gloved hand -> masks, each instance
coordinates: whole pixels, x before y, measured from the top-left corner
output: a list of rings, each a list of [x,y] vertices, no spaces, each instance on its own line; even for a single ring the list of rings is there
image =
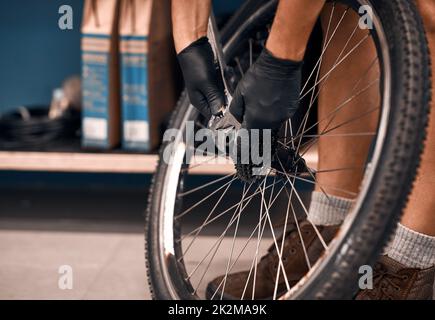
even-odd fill
[[[234,117],[241,123],[243,128],[248,129],[269,129],[278,130],[285,121],[293,116],[298,107],[301,81],[301,76],[302,62],[298,62],[276,58],[265,48],[260,56],[247,72],[239,83],[235,91],[229,110]]]
[[[183,74],[189,98],[191,103],[195,107],[208,119],[213,115],[218,116],[222,114],[223,107],[225,107],[225,101],[224,87],[222,81],[221,75],[214,62],[214,55],[211,47],[206,37],[202,37],[194,42],[184,49],[178,54],[178,58]]]

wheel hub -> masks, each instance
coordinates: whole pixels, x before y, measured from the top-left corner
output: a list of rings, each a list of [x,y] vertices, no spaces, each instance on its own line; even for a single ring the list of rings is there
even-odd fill
[[[273,139],[272,148],[273,148],[272,153],[271,169],[279,176],[284,177],[286,180],[287,175],[294,176],[308,172],[308,168],[304,159],[295,149],[280,144],[277,147],[277,139]],[[236,161],[235,165],[237,176],[241,181],[248,183],[252,183],[260,179],[263,175],[254,174],[254,169],[257,169],[256,172],[260,171],[264,174],[268,172],[268,168],[260,168],[262,167],[251,163],[249,164],[240,164],[240,161]]]

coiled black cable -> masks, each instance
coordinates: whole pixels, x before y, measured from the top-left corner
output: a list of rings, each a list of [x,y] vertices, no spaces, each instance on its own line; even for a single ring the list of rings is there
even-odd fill
[[[70,108],[65,111],[63,115],[55,119],[50,119],[48,116],[49,110],[48,106],[32,106],[28,107],[22,107],[7,113],[0,116],[0,149],[7,150],[25,150],[46,149],[78,137],[81,123],[81,118],[80,111]]]

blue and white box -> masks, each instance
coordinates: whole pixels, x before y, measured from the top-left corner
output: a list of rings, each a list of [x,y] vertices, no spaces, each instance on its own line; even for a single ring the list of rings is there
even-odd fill
[[[119,46],[118,35],[119,9],[120,4],[119,0],[86,0],[85,2],[82,26],[82,38],[81,42],[82,56],[82,93],[83,101],[82,124],[82,145],[87,148],[111,149],[120,143],[120,118],[119,59],[118,50]]]
[[[129,1],[124,1],[121,6],[120,25],[119,29],[120,37],[120,56],[121,78],[121,108],[122,130],[122,146],[124,149],[149,152],[151,148],[150,137],[150,113],[148,91],[148,39],[152,7],[152,0],[131,0]]]

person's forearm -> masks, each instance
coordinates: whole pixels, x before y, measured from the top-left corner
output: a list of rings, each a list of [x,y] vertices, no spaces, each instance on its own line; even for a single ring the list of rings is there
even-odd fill
[[[299,61],[303,59],[309,37],[320,13],[325,3],[325,0],[280,0],[275,18],[273,23],[271,32],[267,42],[266,47],[274,56],[278,58]]]
[[[172,0],[172,13],[173,35],[177,54],[190,44],[202,37],[206,36],[211,6],[211,0]]]

